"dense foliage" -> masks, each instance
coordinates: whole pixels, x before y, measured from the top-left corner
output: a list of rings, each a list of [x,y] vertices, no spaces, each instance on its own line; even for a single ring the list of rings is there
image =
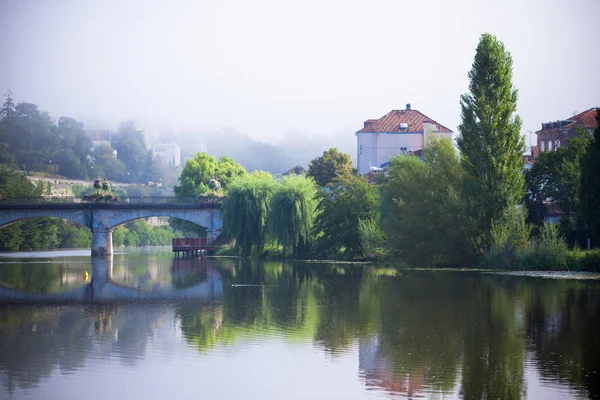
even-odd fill
[[[312,160],[309,165],[308,176],[313,177],[315,181],[319,186],[324,187],[336,179],[342,179],[347,178],[356,174],[356,170],[352,165],[352,161],[350,155],[345,153],[339,152],[337,148],[332,148],[323,152],[323,155]]]
[[[271,200],[268,218],[268,231],[272,238],[283,247],[284,251],[288,252],[295,256],[306,256],[312,243],[313,235],[313,226],[317,203],[317,191],[314,181],[301,176],[292,175],[284,177],[281,183],[277,185],[276,190]]]
[[[527,193],[525,200],[529,213],[528,222],[534,224],[536,232],[540,230],[544,223],[546,215],[551,211],[562,212],[560,224],[562,230],[571,246],[577,242],[583,246],[590,233],[585,227],[580,210],[581,177],[583,169],[581,163],[591,142],[590,136],[583,131],[579,131],[578,136],[568,140],[565,146],[560,147],[551,152],[544,152],[540,154],[532,168],[526,173]]]
[[[235,244],[242,256],[260,255],[264,250],[267,239],[267,219],[269,214],[271,199],[276,190],[276,182],[270,174],[264,173],[253,173],[233,181],[228,187],[228,194],[224,199],[221,210],[224,233],[235,240]]]
[[[460,190],[464,179],[464,172],[450,140],[444,139],[440,141],[434,140],[424,148],[423,161],[415,156],[400,156],[393,159],[388,172],[382,180],[381,225],[387,237],[388,245],[396,255],[414,265],[449,264],[458,264],[464,261],[465,239],[463,227],[463,217],[464,205]]]
[[[76,225],[70,222],[53,218],[32,218],[5,226],[0,229],[0,251],[11,251],[60,248],[88,247],[91,242],[91,232],[87,229]],[[5,166],[0,166],[0,194],[7,202],[16,197],[40,198],[46,190],[41,181],[37,186],[27,179],[24,173],[10,169]]]
[[[231,158],[224,156],[217,160],[216,158],[206,153],[197,153],[193,158],[187,161],[182,171],[179,179],[180,185],[175,187],[175,193],[179,196],[194,196],[203,195],[210,191],[209,184],[210,180],[214,178],[219,181],[222,189],[226,190],[229,184],[234,180],[247,174],[245,169]]]
[[[581,214],[587,225],[595,234],[597,238],[600,238],[600,108],[597,108],[596,119],[598,123],[586,153],[582,158],[581,167],[581,174],[580,199]]]
[[[150,227],[146,220],[142,219],[138,219],[117,227],[113,231],[113,246],[163,246],[170,245],[173,238],[183,236],[180,232],[174,230],[169,226]]]
[[[473,251],[478,253],[485,249],[489,243],[489,235],[492,225],[502,218],[508,208],[515,207],[521,200],[524,194],[525,186],[522,172],[524,164],[522,158],[525,146],[523,137],[520,132],[521,122],[519,116],[515,114],[517,105],[517,91],[512,84],[512,57],[505,49],[503,44],[492,35],[486,33],[481,36],[471,70],[468,75],[470,80],[469,93],[461,96],[462,121],[459,127],[460,133],[456,141],[461,155],[461,163],[466,173],[464,192],[467,208],[465,217],[469,219],[469,235],[472,239]]]
[[[345,258],[351,258],[362,257],[364,252],[361,239],[360,222],[377,220],[379,213],[379,199],[375,187],[367,182],[366,177],[348,177],[348,178],[335,180],[328,185],[325,190],[321,190],[315,227],[315,231],[317,239],[317,254],[328,257],[335,256],[341,252]]]

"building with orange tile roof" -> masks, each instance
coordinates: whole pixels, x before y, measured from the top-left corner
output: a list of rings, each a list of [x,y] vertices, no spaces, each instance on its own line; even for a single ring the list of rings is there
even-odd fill
[[[413,110],[408,103],[405,110],[393,110],[379,119],[369,119],[364,122],[364,127],[356,132],[357,140],[357,168],[359,173],[368,174],[372,168],[379,168],[396,155],[422,150],[429,135],[452,138],[452,131],[417,110]]]

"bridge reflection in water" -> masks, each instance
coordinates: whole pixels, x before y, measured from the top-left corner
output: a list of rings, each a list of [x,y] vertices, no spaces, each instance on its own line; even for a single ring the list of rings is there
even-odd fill
[[[221,301],[223,294],[223,284],[221,275],[218,269],[214,267],[209,263],[193,263],[204,270],[195,272],[201,274],[201,278],[187,284],[175,285],[171,288],[167,288],[156,286],[148,290],[128,286],[114,281],[113,276],[114,261],[112,256],[91,258],[92,271],[91,282],[65,292],[43,294],[27,292],[13,288],[0,282],[0,304],[15,303],[67,303],[71,302],[82,303],[105,303],[125,301],[166,301],[191,300],[209,303]],[[173,270],[177,269],[178,260],[173,260]],[[173,275],[177,275],[177,271],[173,271]]]

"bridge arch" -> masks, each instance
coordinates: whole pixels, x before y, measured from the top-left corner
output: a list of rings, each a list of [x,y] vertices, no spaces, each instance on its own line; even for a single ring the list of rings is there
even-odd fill
[[[38,210],[33,209],[29,210],[12,210],[5,216],[4,210],[0,210],[0,229],[14,223],[33,218],[42,217],[49,217],[62,219],[74,222],[81,226],[90,227],[90,216],[88,213],[76,212],[72,212],[75,210],[62,210],[58,209],[54,210]]]

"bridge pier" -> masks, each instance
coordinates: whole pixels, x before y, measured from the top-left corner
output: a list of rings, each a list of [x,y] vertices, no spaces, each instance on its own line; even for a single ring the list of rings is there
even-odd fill
[[[106,256],[113,255],[112,229],[103,229],[99,230],[92,230],[92,243],[91,256]]]
[[[211,244],[215,242],[218,236],[220,235],[221,231],[219,230],[207,230],[207,244]]]

